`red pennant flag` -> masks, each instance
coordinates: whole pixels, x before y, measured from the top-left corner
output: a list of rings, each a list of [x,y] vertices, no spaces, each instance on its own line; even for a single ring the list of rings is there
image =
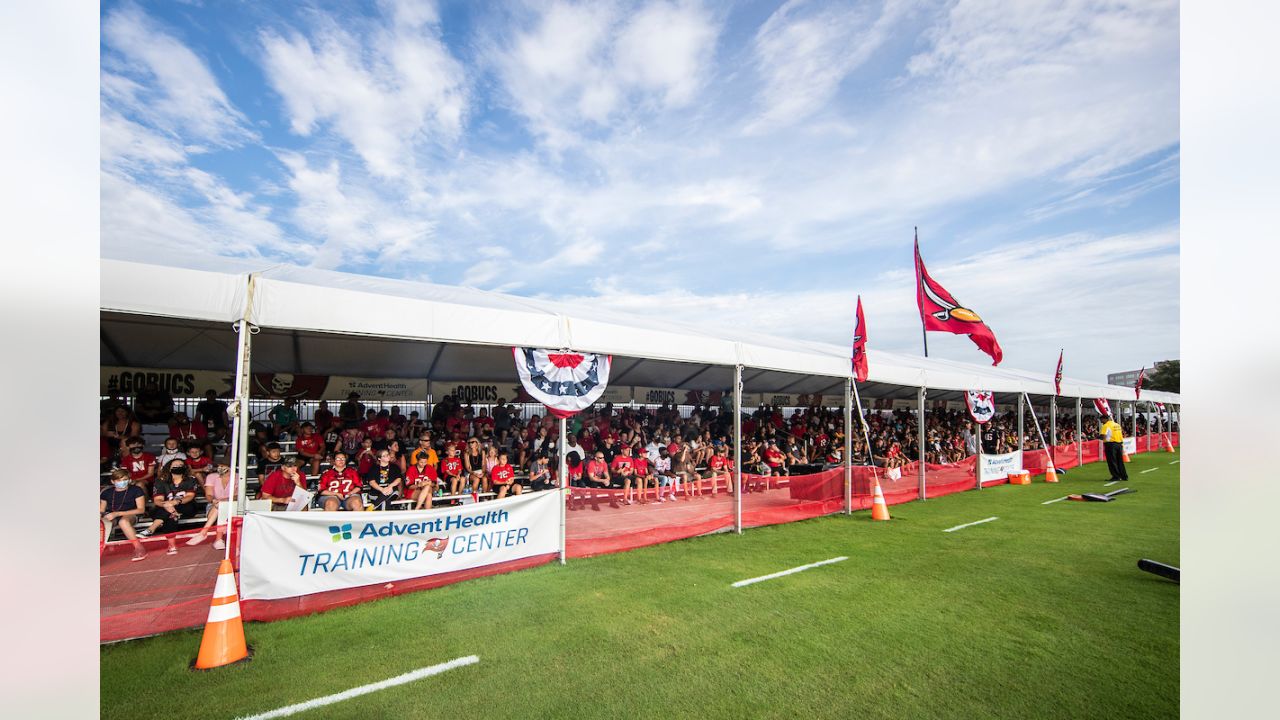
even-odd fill
[[[1063,350],[1060,348],[1060,355],[1055,375],[1055,395],[1060,396],[1061,394],[1061,383],[1063,375]]]
[[[1145,372],[1145,367],[1145,366],[1141,369],[1135,385],[1135,400],[1140,399],[1140,393]]]
[[[998,365],[1002,359],[1002,350],[992,331],[975,312],[963,306],[945,289],[929,276],[921,257],[917,238],[915,244],[915,263],[917,283],[917,300],[922,320],[926,331],[937,331],[968,335],[975,344],[993,359],[993,365]]]
[[[857,300],[856,319],[852,350],[852,366],[857,382],[866,382],[868,375],[868,363],[865,348],[867,338],[865,322],[861,300],[859,295]]]

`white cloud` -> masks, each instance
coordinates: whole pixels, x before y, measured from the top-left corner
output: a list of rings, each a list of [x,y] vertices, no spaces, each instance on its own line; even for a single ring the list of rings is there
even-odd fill
[[[706,79],[720,27],[698,3],[654,0],[632,12],[615,4],[566,2],[560,0],[535,13],[532,29],[493,43],[489,52],[513,109],[523,115],[548,147],[556,151],[580,143],[580,134],[618,122],[624,128],[638,121],[634,114],[646,109],[658,111],[692,104]]]
[[[384,198],[366,186],[345,182],[339,163],[335,160],[314,168],[304,156],[283,152],[279,157],[289,171],[288,186],[298,200],[292,214],[294,225],[321,241],[310,262],[317,267],[331,269],[373,263],[383,272],[396,272],[402,262],[411,265],[436,258],[439,252],[434,242],[434,223],[413,213],[410,209]]]
[[[103,22],[102,30],[105,43],[113,54],[104,59],[103,88],[104,96],[149,118],[151,122],[173,134],[223,146],[239,144],[255,137],[242,113],[234,107],[203,60],[190,49],[134,5],[125,5],[109,12]]]
[[[764,82],[760,92],[761,112],[744,130],[750,134],[773,130],[803,121],[826,106],[836,93],[840,83],[883,45],[893,25],[902,15],[906,4],[897,0],[888,0],[878,15],[873,15],[868,8],[836,4],[821,6],[802,0],[789,0],[772,14],[757,32],[754,43],[755,67]]]
[[[320,21],[311,38],[295,32],[264,31],[260,37],[263,65],[270,83],[284,100],[293,133],[310,137],[325,122],[357,152],[373,176],[395,180],[412,174],[416,166],[414,150],[423,142],[449,144],[456,140],[461,132],[468,96],[463,68],[444,45],[435,11],[424,3],[399,3],[393,8],[393,23],[379,26],[361,36],[331,20]]]

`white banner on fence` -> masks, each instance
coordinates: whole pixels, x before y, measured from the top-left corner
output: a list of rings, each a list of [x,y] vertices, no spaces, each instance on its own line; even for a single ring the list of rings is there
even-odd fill
[[[1137,454],[1137,439],[1134,437],[1125,437],[1122,442],[1124,453],[1131,455]]]
[[[241,549],[241,597],[245,600],[286,598],[320,592],[406,580],[557,552],[559,547],[559,522],[558,493],[538,492],[489,502],[425,511],[381,512],[250,512],[245,518]]]
[[[981,482],[988,482],[1006,478],[1009,473],[1023,470],[1021,451],[1003,454],[993,455],[985,454],[980,456],[980,461],[978,465]]]

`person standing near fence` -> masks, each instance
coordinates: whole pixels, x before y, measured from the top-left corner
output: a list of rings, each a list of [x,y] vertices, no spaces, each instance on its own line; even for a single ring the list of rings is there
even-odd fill
[[[1128,481],[1128,476],[1123,461],[1123,432],[1120,424],[1113,420],[1110,415],[1103,415],[1103,423],[1099,431],[1104,447],[1104,453],[1110,475],[1110,481]]]

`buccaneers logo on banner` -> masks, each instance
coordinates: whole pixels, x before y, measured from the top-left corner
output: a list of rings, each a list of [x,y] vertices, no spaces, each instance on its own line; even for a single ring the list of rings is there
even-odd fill
[[[921,257],[917,238],[915,245],[915,262],[917,285],[917,298],[920,314],[926,331],[937,331],[968,335],[975,344],[993,359],[993,365],[999,365],[1003,356],[1002,350],[993,333],[976,312],[963,306],[944,288],[929,276]]]
[[[549,350],[528,348],[513,348],[516,367],[524,389],[536,400],[544,404],[552,414],[558,417],[568,417],[588,407],[603,395],[608,382],[611,356],[591,354],[554,352]]]
[[[995,406],[993,393],[988,391],[966,391],[966,404],[972,418],[980,424],[984,424],[992,419],[995,413]]]
[[[868,365],[865,346],[867,340],[865,320],[860,295],[857,300],[855,329],[852,347],[852,366],[857,382],[866,382],[868,375]]]
[[[1145,365],[1140,371],[1136,382],[1135,389],[1135,400],[1140,398],[1140,394],[1145,373]]]
[[[1104,398],[1095,398],[1094,402],[1095,408],[1100,415],[1109,416],[1111,415],[1111,411],[1108,400]]]

